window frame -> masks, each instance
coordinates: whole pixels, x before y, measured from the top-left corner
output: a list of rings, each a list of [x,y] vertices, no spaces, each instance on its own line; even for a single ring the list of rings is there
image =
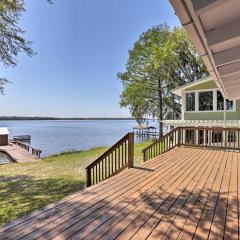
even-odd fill
[[[224,110],[217,110],[217,91],[221,91],[217,88],[213,89],[209,89],[195,90],[185,91],[183,92],[183,96],[185,100],[184,112],[185,111],[187,113],[197,113],[195,112],[204,113],[213,113],[224,112]],[[211,91],[213,92],[213,110],[209,110],[203,111],[205,110],[199,110],[199,93],[202,92],[208,92]],[[188,93],[195,93],[195,111],[187,111],[186,106],[186,94]],[[233,109],[231,110],[226,110],[226,112],[236,112],[236,101],[234,98],[233,103]]]
[[[196,110],[196,92],[194,91],[189,92],[185,93],[185,108],[187,112],[195,112]],[[194,94],[194,98],[193,96],[194,102],[194,110],[187,110],[187,105],[188,107],[187,101],[188,97],[187,99],[187,94]]]
[[[200,112],[213,112],[215,108],[214,109],[215,105],[214,107],[215,103],[214,105],[214,99],[215,95],[214,97],[214,91],[210,90],[205,90],[207,91],[199,91],[197,95],[198,95],[197,98],[198,96],[198,109],[196,109]],[[206,92],[211,92],[212,94],[212,110],[200,110],[199,108],[200,104],[199,103],[200,103],[199,99],[199,93],[205,93]]]

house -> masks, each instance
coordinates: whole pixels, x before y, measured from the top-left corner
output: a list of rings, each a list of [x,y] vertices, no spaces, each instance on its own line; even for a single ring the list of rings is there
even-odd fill
[[[225,99],[222,94],[212,77],[208,77],[205,79],[199,80],[182,86],[172,90],[172,93],[180,97],[182,103],[181,116],[181,120],[167,120],[163,121],[165,127],[169,129],[182,126],[191,126],[200,127],[204,126],[213,127],[240,127],[240,100],[234,99],[233,100]]]
[[[211,77],[177,88],[172,92],[182,98],[182,119],[165,122],[168,126],[172,125],[176,127],[170,132],[151,144],[143,150],[143,157],[146,162],[142,166],[133,168],[134,152],[134,143],[133,133],[129,133],[87,167],[87,181],[89,188],[69,196],[60,201],[8,224],[0,228],[0,239],[121,239],[125,240],[132,239],[230,239],[239,239],[240,225],[240,210],[239,206],[240,194],[240,129],[239,124],[240,108],[240,29],[240,0],[170,0],[181,22],[187,30],[196,47],[199,54],[203,58]],[[223,149],[227,151],[218,151]]]

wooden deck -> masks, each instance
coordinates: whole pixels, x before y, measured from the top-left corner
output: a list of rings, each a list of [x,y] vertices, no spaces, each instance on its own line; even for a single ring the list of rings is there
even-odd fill
[[[240,153],[228,151],[220,151],[177,147],[148,162],[140,167],[127,170],[107,180],[68,197],[41,210],[35,212],[0,228],[0,239],[10,240],[25,239],[31,240],[36,239],[56,239],[60,240],[67,239],[121,239],[125,240],[132,239],[136,240],[147,239],[239,239],[240,197]]]
[[[0,146],[0,151],[3,151],[9,154],[15,162],[22,163],[29,162],[33,161],[37,159],[37,157],[32,155],[31,153],[17,145],[14,144],[10,144],[6,146]]]

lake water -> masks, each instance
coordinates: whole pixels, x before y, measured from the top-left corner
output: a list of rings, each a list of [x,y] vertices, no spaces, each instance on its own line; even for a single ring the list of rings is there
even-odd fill
[[[50,155],[62,152],[78,150],[85,150],[94,147],[105,146],[109,146],[113,144],[133,128],[137,123],[133,120],[80,120],[82,121],[74,120],[73,121],[57,120],[52,121],[46,120],[31,120],[27,121],[0,121],[0,127],[6,127],[9,129],[11,137],[15,135],[31,135],[31,145],[44,151],[43,152],[42,156]],[[157,121],[148,123],[157,127]]]

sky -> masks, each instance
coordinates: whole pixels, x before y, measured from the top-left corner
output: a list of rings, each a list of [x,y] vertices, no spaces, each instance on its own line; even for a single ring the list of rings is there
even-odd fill
[[[130,117],[129,109],[119,108],[119,101],[122,88],[121,81],[117,79],[117,73],[124,71],[128,56],[128,51],[137,40],[141,33],[153,26],[166,22],[170,27],[181,26],[168,0],[53,0],[54,4],[49,4],[44,0],[26,0],[26,11],[21,19],[21,27],[26,30],[25,37],[33,42],[32,47],[37,54],[32,57],[21,54],[18,58],[19,63],[15,68],[5,67],[0,62],[0,76],[8,79],[11,83],[6,86],[5,95],[0,96],[0,116],[40,116],[63,117]]]

